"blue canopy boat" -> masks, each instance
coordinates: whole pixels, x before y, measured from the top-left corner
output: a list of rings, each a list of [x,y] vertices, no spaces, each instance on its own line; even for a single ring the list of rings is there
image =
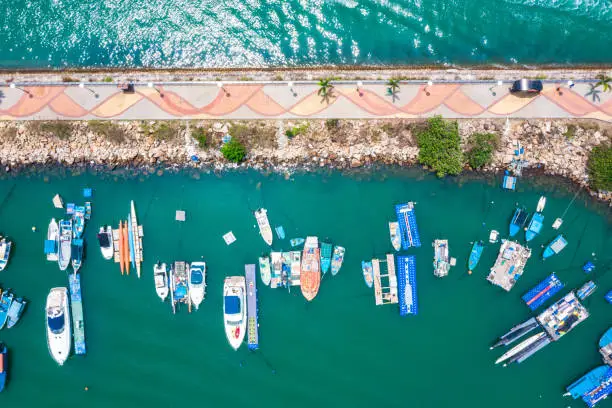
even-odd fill
[[[8,317],[8,311],[12,303],[14,295],[9,291],[7,290],[2,293],[2,295],[0,298],[0,330],[4,327]]]
[[[528,242],[534,239],[540,232],[542,230],[544,217],[542,213],[536,211],[533,215],[526,231],[525,236],[526,241]]]
[[[605,299],[611,304],[612,304],[612,290],[611,290],[605,295]]]
[[[469,258],[468,267],[471,272],[477,265],[479,261],[482,254],[484,248],[484,244],[483,241],[476,241],[473,245]]]
[[[543,255],[543,259],[546,259],[554,255],[559,253],[561,251],[566,247],[568,243],[566,239],[561,235],[559,235],[551,241],[545,249]]]
[[[523,208],[517,208],[514,214],[511,222],[509,228],[509,233],[510,237],[514,237],[524,226],[527,220],[529,213]]]

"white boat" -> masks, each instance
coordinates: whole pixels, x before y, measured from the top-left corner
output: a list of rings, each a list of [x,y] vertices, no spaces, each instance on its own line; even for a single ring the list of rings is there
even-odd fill
[[[546,198],[545,196],[541,196],[538,202],[536,212],[540,213],[544,210],[546,203]]]
[[[68,290],[64,287],[52,288],[47,298],[46,305],[46,327],[48,347],[52,357],[59,365],[63,365],[70,353],[72,336],[71,336],[70,313],[68,298]]]
[[[131,210],[130,215],[131,225],[132,231],[131,229],[133,243],[134,259],[136,267],[138,279],[141,275],[141,264],[143,260],[142,235],[143,237],[142,228],[138,225],[134,203],[132,199],[131,204]]]
[[[60,236],[59,234],[58,257],[58,262],[59,268],[63,271],[67,269],[70,263],[71,257],[72,231],[72,220],[60,220],[59,224]]]
[[[563,222],[563,221],[561,218],[557,218],[552,225],[552,228],[556,230],[559,229]]]
[[[12,242],[6,239],[7,238],[2,238],[0,241],[0,271],[4,270],[9,260],[12,243]]]
[[[260,274],[262,281],[266,286],[270,286],[271,276],[270,261],[269,257],[265,256],[267,257],[260,257],[259,260],[259,264]]]
[[[492,243],[497,243],[499,238],[499,232],[496,230],[491,230],[489,237],[489,242]]]
[[[54,250],[50,249],[46,255],[48,261],[58,261],[58,251],[57,253],[59,238],[59,227],[54,217],[52,219],[48,227],[47,240],[54,248]]]
[[[244,339],[246,330],[246,288],[245,278],[242,276],[225,277],[223,292],[223,301],[224,323],[226,336],[231,346],[236,350],[240,347]]]
[[[541,339],[546,336],[546,332],[540,332],[528,338],[522,342],[512,348],[495,361],[495,364],[499,364],[500,362],[504,361],[522,351],[528,347]]]
[[[401,237],[399,229],[399,222],[389,222],[388,225],[389,225],[390,237],[393,248],[398,252],[401,248]]]
[[[98,240],[100,247],[101,252],[104,259],[109,260],[113,258],[114,254],[113,240],[112,233],[112,229],[111,225],[106,227],[100,227],[99,233],[97,235]]]
[[[204,298],[206,285],[205,281],[206,275],[206,262],[192,262],[190,265],[189,277],[188,284],[190,301],[197,311]]]
[[[273,235],[271,227],[268,220],[267,213],[267,209],[261,208],[254,212],[260,232],[263,239],[268,245],[272,245]]]
[[[168,282],[167,265],[164,263],[157,263],[154,267],[154,281],[157,294],[163,302],[168,295],[169,289]]]

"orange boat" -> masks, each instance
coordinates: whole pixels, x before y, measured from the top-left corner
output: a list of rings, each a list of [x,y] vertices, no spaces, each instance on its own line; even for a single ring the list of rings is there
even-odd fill
[[[122,274],[123,276],[125,267],[124,263],[123,252],[124,248],[123,243],[123,230],[122,223],[120,220],[119,227],[119,258],[121,274]]]
[[[301,289],[302,293],[307,300],[310,301],[316,296],[319,290],[321,277],[320,266],[320,250],[318,246],[318,237],[307,237],[304,246],[302,257],[300,281]]]
[[[124,265],[125,263],[126,271],[127,275],[129,275],[130,269],[130,253],[129,248],[128,229],[127,222],[125,222],[123,226],[122,232],[123,240],[123,247]]]

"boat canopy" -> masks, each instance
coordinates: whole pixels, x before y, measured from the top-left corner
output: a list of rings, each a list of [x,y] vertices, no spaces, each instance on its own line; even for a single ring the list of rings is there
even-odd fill
[[[51,331],[55,334],[59,334],[63,332],[64,331],[65,321],[65,317],[63,313],[60,314],[55,316],[49,316],[47,320],[48,321],[48,325]]]
[[[225,301],[225,313],[228,314],[236,314],[240,313],[240,298],[237,296],[225,296],[224,303]]]
[[[110,242],[107,233],[101,233],[97,234],[98,241],[101,247],[106,248],[110,247]]]
[[[53,254],[57,252],[57,244],[55,240],[45,240],[44,247],[44,253],[47,254]]]
[[[203,281],[203,277],[202,273],[200,269],[193,269],[191,272],[191,279],[190,279],[192,284],[201,284]]]

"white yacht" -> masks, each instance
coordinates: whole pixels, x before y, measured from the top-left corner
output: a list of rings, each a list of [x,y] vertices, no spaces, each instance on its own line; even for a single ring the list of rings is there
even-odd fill
[[[246,295],[246,288],[245,277],[240,276],[225,277],[223,293],[224,298],[223,302],[224,324],[226,336],[231,346],[236,350],[238,349],[244,340],[246,328],[246,307],[245,303]]]
[[[192,262],[190,265],[189,277],[188,284],[190,301],[197,311],[204,298],[206,283],[205,284],[206,270],[206,262]]]
[[[59,268],[63,271],[67,269],[70,263],[71,257],[72,235],[72,220],[60,220],[59,226],[60,232],[58,250],[58,260]]]
[[[112,233],[112,229],[111,225],[106,227],[100,227],[99,233],[97,235],[98,240],[100,247],[101,252],[104,259],[109,260],[113,258],[114,254],[113,240]]]
[[[267,209],[261,208],[255,211],[255,215],[260,232],[261,236],[268,245],[272,245],[273,239],[273,234],[269,222],[267,215]]]
[[[46,305],[46,327],[48,347],[51,355],[56,362],[60,365],[64,364],[70,354],[72,337],[71,337],[70,314],[68,298],[68,290],[64,287],[52,288],[47,298]]]
[[[52,219],[48,227],[47,240],[53,247],[52,249],[51,247],[46,255],[48,261],[58,261],[58,254],[57,252],[59,236],[59,227],[54,217]]]
[[[166,263],[157,263],[154,267],[154,281],[157,294],[163,302],[168,295],[169,292],[167,266]]]

